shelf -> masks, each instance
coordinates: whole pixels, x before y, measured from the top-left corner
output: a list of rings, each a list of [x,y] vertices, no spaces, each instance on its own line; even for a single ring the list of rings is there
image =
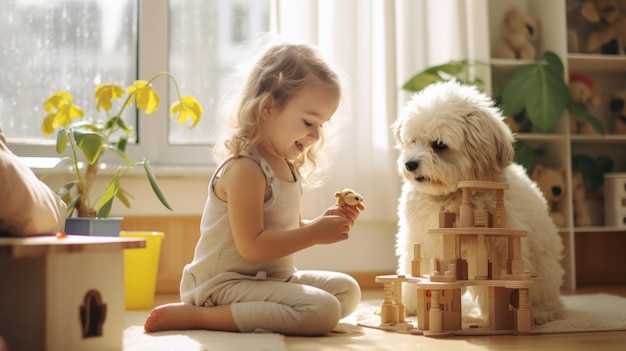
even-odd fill
[[[550,133],[518,133],[514,135],[517,140],[528,141],[566,141],[566,134]]]
[[[574,4],[579,6],[580,0],[530,0],[522,2],[515,0],[487,0],[483,10],[475,23],[487,22],[488,26],[476,26],[473,34],[478,38],[489,38],[486,43],[479,39],[475,40],[474,50],[479,58],[494,57],[501,39],[501,18],[511,6],[518,6],[530,17],[535,16],[541,20],[540,36],[534,44],[537,52],[537,60],[491,59],[485,81],[491,84],[489,88],[506,86],[515,71],[525,65],[540,63],[542,54],[549,51],[557,55],[563,63],[566,82],[570,72],[579,72],[590,76],[597,81],[602,96],[600,105],[590,108],[590,114],[598,117],[607,132],[613,130],[613,122],[618,114],[610,109],[610,97],[612,93],[626,87],[626,55],[615,55],[568,52],[569,39],[568,26],[577,20],[568,9]],[[565,179],[565,196],[558,209],[565,215],[567,225],[558,229],[564,245],[563,259],[564,275],[564,288],[575,290],[578,276],[584,284],[590,281],[590,277],[581,275],[587,269],[595,281],[604,281],[605,276],[598,278],[600,272],[615,271],[616,262],[607,260],[613,257],[623,257],[623,249],[626,242],[626,226],[604,226],[603,193],[586,193],[584,208],[589,211],[593,226],[577,228],[574,224],[577,210],[574,203],[575,190],[571,179]],[[536,156],[535,162],[567,170],[568,176],[572,176],[572,156],[582,154],[595,158],[602,156],[609,157],[615,164],[613,171],[621,173],[626,165],[626,134],[575,134],[570,132],[569,111],[565,110],[562,118],[554,128],[546,133],[534,128],[528,133],[515,133],[516,140],[543,152]],[[617,262],[619,272],[626,270],[626,261]],[[613,281],[612,274],[605,281]],[[605,222],[612,224],[621,224],[621,222]]]
[[[601,134],[585,135],[574,134],[569,136],[570,140],[575,143],[616,143],[618,144],[626,142],[626,135],[622,134],[611,134],[599,135]],[[517,140],[528,141],[563,141],[567,140],[567,136],[565,134],[551,133],[518,133],[514,135]]]
[[[573,232],[577,234],[586,234],[607,233],[626,233],[626,227],[608,226],[589,226],[587,227],[573,227]],[[564,235],[568,235],[570,229],[566,227],[562,227],[564,228],[559,228],[559,234]]]
[[[584,71],[590,73],[600,73],[615,74],[615,72],[623,71],[626,75],[626,56],[612,55],[588,54],[568,54],[567,59],[568,61],[569,71]]]
[[[490,61],[491,66],[495,68],[517,68],[517,67],[529,64],[533,64],[537,62],[538,61],[533,60],[521,59],[504,59],[492,58]]]
[[[626,142],[626,135],[618,134],[607,134],[603,135],[570,135],[572,142],[579,143],[622,143]]]
[[[619,233],[623,232],[626,233],[626,227],[608,226],[594,226],[590,227],[575,227],[573,231],[577,234],[584,234],[605,233]]]

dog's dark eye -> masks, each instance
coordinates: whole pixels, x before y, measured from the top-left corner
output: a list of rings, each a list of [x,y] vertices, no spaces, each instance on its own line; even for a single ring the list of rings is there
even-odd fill
[[[436,141],[432,143],[432,148],[436,151],[443,151],[449,148],[448,147],[448,146],[441,141],[439,140]]]

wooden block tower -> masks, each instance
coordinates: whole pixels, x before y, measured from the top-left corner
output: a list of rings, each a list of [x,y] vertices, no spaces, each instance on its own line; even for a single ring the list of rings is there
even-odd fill
[[[416,284],[418,290],[417,297],[417,327],[410,332],[430,336],[453,334],[462,327],[461,288],[479,286],[487,287],[489,303],[489,328],[498,330],[511,329],[518,333],[531,333],[533,322],[530,301],[529,289],[541,282],[542,278],[533,278],[525,268],[521,255],[521,239],[527,235],[525,231],[512,230],[507,227],[506,211],[504,205],[504,191],[508,189],[508,184],[499,182],[463,181],[458,184],[462,197],[459,214],[450,212],[442,208],[439,217],[439,228],[429,230],[427,235],[439,235],[443,237],[442,257],[434,259],[430,264],[430,275],[423,275],[424,269],[419,244],[415,244],[411,276],[378,276],[375,281],[385,283],[385,301],[382,308],[381,323],[405,323],[405,316],[396,315],[405,307],[397,298],[401,298],[401,284]],[[486,243],[489,237],[505,238],[508,245],[506,267],[497,272],[492,272],[492,264],[488,261],[489,251]],[[470,202],[470,195],[474,192],[486,192],[495,191],[495,203],[492,210],[488,211],[484,208],[477,208]],[[460,245],[465,242],[471,243],[466,249],[474,248],[475,252],[468,254],[475,259],[469,260],[460,256],[463,251]],[[395,307],[402,304],[402,309]],[[471,277],[469,271],[474,272]]]

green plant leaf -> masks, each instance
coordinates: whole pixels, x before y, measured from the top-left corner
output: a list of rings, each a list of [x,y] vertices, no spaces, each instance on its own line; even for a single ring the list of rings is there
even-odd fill
[[[530,175],[535,165],[537,156],[541,156],[544,152],[544,150],[536,148],[533,148],[528,144],[518,140],[514,145],[515,150],[515,154],[514,161],[519,164],[523,166],[526,170],[527,174]]]
[[[602,124],[597,118],[593,116],[588,113],[587,108],[584,104],[571,100],[566,102],[566,107],[571,113],[576,116],[588,123],[594,128],[594,130],[603,135],[604,135],[604,129]]]
[[[569,90],[565,83],[563,76],[563,66],[559,58],[551,52],[546,52],[544,56],[546,63],[536,63],[523,66],[516,70],[511,79],[502,92],[502,98],[503,110],[506,115],[516,115],[525,109],[530,120],[538,129],[544,132],[550,131],[558,122],[565,112],[565,101],[571,97]]]
[[[549,51],[545,51],[547,52],[544,52],[543,57],[547,64],[546,65],[547,68],[553,70],[557,74],[562,77],[563,77],[564,73],[564,68],[563,64],[558,55],[557,55],[553,52]]]
[[[59,197],[61,198],[65,198],[69,194],[71,190],[78,182],[77,183],[76,179],[65,184],[56,192]]]
[[[122,118],[118,118],[116,121],[117,124],[120,129],[125,132],[125,134],[129,136],[132,135],[133,131],[133,128],[127,125]]]
[[[502,105],[503,113],[510,116],[518,114],[525,110],[527,92],[533,89],[532,83],[526,78],[532,75],[537,68],[535,64],[527,64],[519,67],[515,72],[509,82],[502,91],[500,98],[500,102]]]
[[[130,196],[128,192],[127,192],[121,187],[120,187],[116,195],[119,200],[126,206],[124,207],[130,208],[130,202],[127,196],[127,195]]]
[[[113,199],[110,199],[110,200],[103,204],[99,205],[96,216],[98,218],[109,218],[113,203]]]
[[[530,90],[527,91],[526,110],[528,116],[531,121],[537,128],[543,132],[547,132],[553,129],[563,115],[565,110],[563,91],[559,91],[559,84],[564,86],[564,82],[562,78],[552,76],[544,69],[543,74],[529,77],[530,84],[529,85]]]
[[[466,61],[450,61],[450,62],[440,65],[430,67],[415,75],[404,84],[402,88],[405,90],[415,92],[419,91],[431,84],[438,81],[442,81],[450,79],[450,77],[446,78],[441,74],[444,73],[449,76],[456,77],[467,68],[468,64]]]
[[[117,148],[123,152],[125,152],[127,144],[128,144],[128,138],[122,137],[118,140],[117,144]]]
[[[107,185],[103,194],[99,200],[98,204],[96,208],[97,213],[97,217],[102,218],[108,218],[112,207],[113,201],[117,194],[119,189],[119,183],[120,179],[124,173],[122,167],[118,167],[116,172],[112,179]]]
[[[105,145],[106,149],[114,152],[131,168],[135,166],[135,162],[134,162],[121,150],[116,146],[118,145]]]
[[[572,168],[573,172],[579,172],[582,174],[585,188],[588,191],[596,191],[604,184],[604,174],[613,170],[614,164],[613,160],[606,156],[599,156],[594,160],[590,155],[583,154],[572,155]]]
[[[421,90],[427,86],[435,82],[444,80],[441,76],[427,72],[423,72],[414,76],[402,86],[403,89],[412,92],[417,92]]]
[[[604,174],[612,171],[615,165],[614,161],[610,158],[606,156],[599,156],[596,160],[596,178],[600,181],[597,183],[599,183],[598,187],[603,185],[604,181]]]
[[[82,151],[86,159],[89,164],[94,164],[98,159],[102,150],[104,143],[104,138],[99,134],[95,132],[89,131],[83,131],[75,130],[72,132],[78,146]]]
[[[80,194],[76,193],[73,197],[69,198],[66,202],[67,208],[67,216],[70,217],[74,211],[76,205],[80,198]]]
[[[142,162],[151,186],[154,192],[163,205],[170,210],[173,210],[167,201],[164,195],[161,190],[159,185],[149,164],[148,160],[144,159],[143,162]]]
[[[68,130],[63,128],[58,131],[57,135],[56,150],[58,154],[62,154],[65,150],[67,146],[68,140]]]

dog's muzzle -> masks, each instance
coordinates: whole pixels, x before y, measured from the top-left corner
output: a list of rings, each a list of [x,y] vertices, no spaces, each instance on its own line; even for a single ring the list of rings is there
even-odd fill
[[[414,160],[412,160],[405,163],[405,167],[407,171],[412,172],[416,170],[419,166],[419,162]]]
[[[419,162],[414,160],[410,160],[412,161],[407,161],[405,164],[405,168],[408,172],[413,173],[419,168]],[[414,180],[418,182],[423,182],[431,180],[429,178],[422,175],[417,175],[419,176],[414,177]]]

